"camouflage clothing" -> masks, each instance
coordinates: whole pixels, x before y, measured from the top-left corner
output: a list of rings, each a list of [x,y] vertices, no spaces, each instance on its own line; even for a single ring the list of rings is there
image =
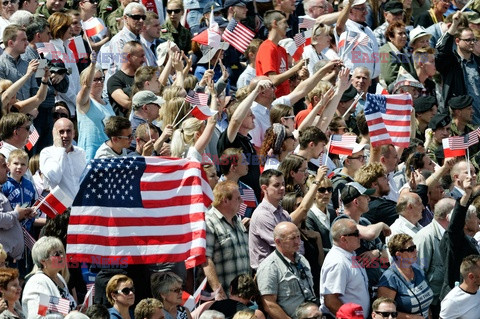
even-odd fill
[[[480,144],[477,143],[469,147],[469,152],[470,160],[477,170],[480,169]],[[476,130],[478,126],[477,126],[470,124],[466,124],[465,128],[463,133],[459,132],[459,130],[454,121],[452,119],[451,130],[451,136],[462,136]]]
[[[45,17],[43,18],[47,19],[55,12],[49,12],[46,6],[46,4],[40,5],[42,6],[37,7],[36,14],[38,16]],[[68,10],[64,8],[61,12],[65,12]]]
[[[123,19],[123,14],[124,8],[120,6],[114,11],[110,14],[108,15],[106,23],[109,30],[110,30],[111,36],[112,37],[118,33],[121,28],[119,25],[119,20],[116,19],[120,18],[118,19]]]
[[[160,38],[166,40],[172,41],[177,44],[180,50],[182,50],[187,54],[191,49],[191,34],[189,30],[184,27],[180,24],[177,30],[168,19],[162,26]]]
[[[102,19],[103,21],[107,21],[108,16],[112,13],[119,7],[120,7],[120,2],[117,0],[100,0],[99,2],[97,12],[98,10],[98,17]]]

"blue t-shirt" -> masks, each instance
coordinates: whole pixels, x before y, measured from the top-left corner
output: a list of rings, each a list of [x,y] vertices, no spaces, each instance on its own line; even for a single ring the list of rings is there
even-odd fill
[[[428,318],[429,307],[433,299],[433,292],[426,281],[423,273],[416,265],[412,265],[414,273],[414,278],[410,283],[405,279],[398,270],[396,266],[392,264],[383,274],[378,284],[379,287],[386,287],[396,291],[395,301],[397,305],[397,311],[409,314],[416,314],[421,315],[425,318]]]

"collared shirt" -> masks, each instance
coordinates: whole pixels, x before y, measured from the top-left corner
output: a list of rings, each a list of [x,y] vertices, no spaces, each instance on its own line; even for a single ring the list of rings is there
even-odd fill
[[[329,229],[331,228],[330,214],[322,212],[316,205],[312,205],[312,206],[310,209],[312,212],[328,230]]]
[[[249,133],[252,138],[251,141],[256,147],[260,148],[263,142],[265,133],[267,129],[271,126],[270,119],[270,112],[268,108],[254,101],[251,106],[251,110],[255,117],[254,119],[255,127]]]
[[[376,28],[373,32],[377,41],[379,47],[380,47],[387,43],[387,40],[385,36],[385,32],[389,25],[388,21],[385,21],[383,24]]]
[[[334,244],[326,256],[320,274],[320,293],[321,305],[320,310],[324,313],[331,314],[329,310],[325,305],[325,295],[335,294],[339,294],[339,299],[344,303],[354,302],[362,306],[365,319],[367,318],[370,310],[370,299],[368,289],[368,279],[365,269],[355,261],[355,252],[349,252]]]
[[[120,69],[122,58],[123,60],[122,51],[124,46],[127,42],[134,41],[140,42],[140,38],[139,35],[136,35],[125,26],[111,39],[110,44],[110,51],[112,55],[107,73],[106,78],[104,83],[106,84],[110,76]]]
[[[413,237],[419,231],[423,228],[419,223],[413,224],[400,214],[398,218],[390,227],[391,231],[391,235],[387,237],[386,238],[386,244],[393,235],[398,234],[405,234],[409,235]]]
[[[156,57],[154,52],[151,47],[155,44],[154,42],[150,42],[147,40],[142,36],[140,36],[140,40],[143,46],[144,46],[146,61],[146,65],[149,66],[157,66]]]
[[[249,252],[248,245],[248,236],[246,228],[241,222],[239,216],[233,216],[232,221],[233,225],[229,223],[223,214],[213,206],[206,214],[206,224],[207,228],[206,237],[206,256],[211,258],[215,266],[216,273],[225,292],[229,291],[230,282],[238,275],[246,273],[250,273]]]
[[[28,64],[25,60],[20,57],[15,59],[5,51],[0,57],[0,78],[7,79],[13,82],[17,81],[27,73]],[[23,101],[35,95],[38,90],[38,86],[34,75],[32,75],[19,90],[16,95],[17,99]]]
[[[251,80],[256,76],[256,72],[255,68],[250,65],[252,64],[248,64],[245,70],[242,72],[237,81],[237,90],[243,87],[248,86]]]
[[[275,248],[275,243],[273,237],[273,231],[276,225],[284,221],[291,221],[291,217],[281,206],[275,207],[264,198],[262,202],[258,206],[253,213],[249,228],[250,265],[253,269],[257,269],[259,265]]]

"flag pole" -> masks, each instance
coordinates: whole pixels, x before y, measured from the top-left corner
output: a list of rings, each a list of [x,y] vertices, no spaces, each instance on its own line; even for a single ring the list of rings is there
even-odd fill
[[[347,115],[351,110],[358,102],[361,99],[362,95],[361,93],[357,93],[357,96],[356,96],[354,101],[344,114],[343,113],[342,118],[345,118]]]
[[[189,112],[182,118],[177,122],[179,123],[174,124],[173,127],[174,128],[184,120],[193,110],[193,108],[191,108]]]
[[[331,144],[332,139],[332,135],[330,135],[329,143],[328,146],[326,154],[325,159],[324,165],[328,164],[327,163],[329,152],[329,151]]]
[[[174,119],[173,123],[176,123],[176,121],[185,103],[185,99],[184,99],[177,113],[175,118]]]
[[[469,148],[468,146],[466,149],[466,156],[468,168],[468,177],[471,177],[470,163]]]

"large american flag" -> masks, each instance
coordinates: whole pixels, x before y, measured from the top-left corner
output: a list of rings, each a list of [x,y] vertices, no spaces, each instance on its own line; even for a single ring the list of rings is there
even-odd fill
[[[353,149],[356,143],[356,135],[346,134],[342,135],[337,134],[333,135],[332,135],[330,143],[329,153],[343,155],[352,155],[353,153]]]
[[[232,18],[224,31],[222,36],[223,40],[229,43],[235,48],[242,53],[244,53],[255,35],[255,33],[239,22]]]
[[[371,94],[367,93],[367,97],[365,105],[365,115],[370,135],[370,140],[373,147],[388,144],[393,144],[400,147],[408,147],[410,142],[410,126],[412,106],[412,97],[408,94],[384,95]]]
[[[204,216],[213,199],[212,192],[200,163],[187,159],[177,159],[153,157],[121,157],[92,160],[87,168],[78,193],[73,203],[69,222],[67,242],[67,255],[74,262],[91,262],[103,257],[113,261],[123,257],[122,261],[131,264],[145,264],[186,261],[188,268],[205,262],[206,230]]]
[[[478,143],[479,141],[479,129],[477,129],[465,135],[461,136],[455,136],[448,138],[449,144],[451,150],[457,150],[464,149],[464,150],[473,145]]]

